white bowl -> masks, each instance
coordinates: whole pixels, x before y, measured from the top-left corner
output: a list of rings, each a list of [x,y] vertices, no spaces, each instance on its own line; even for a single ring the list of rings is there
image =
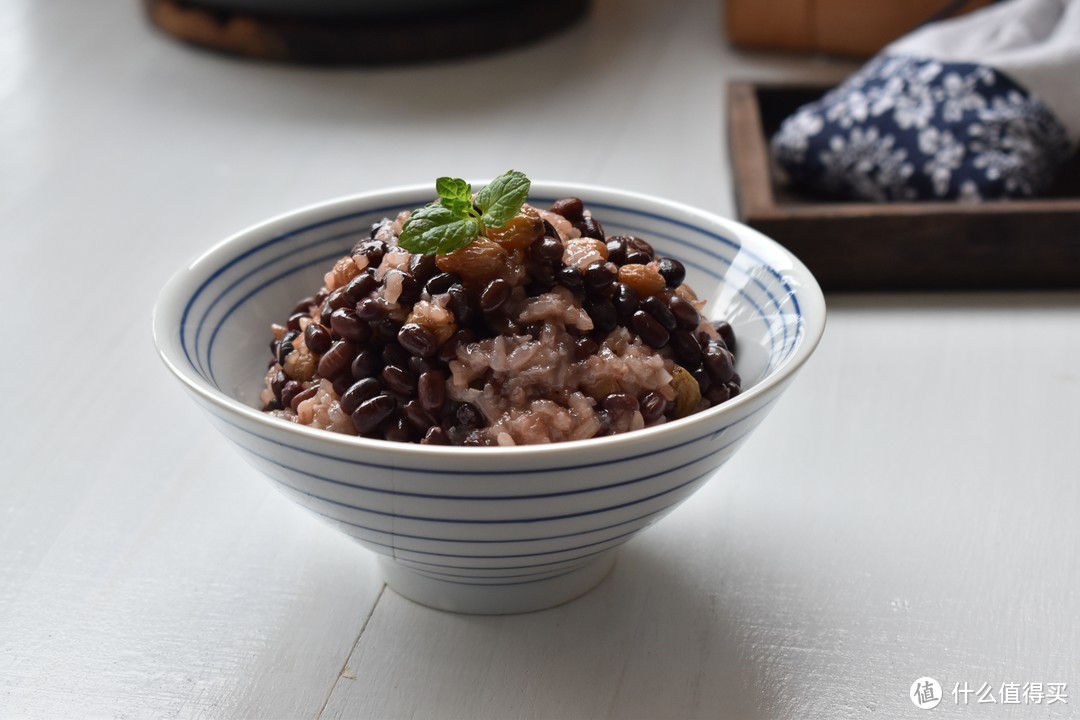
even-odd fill
[[[817,345],[825,325],[825,304],[820,288],[805,266],[779,245],[746,226],[683,205],[637,194],[590,186],[534,182],[530,202],[543,206],[562,196],[580,196],[609,234],[633,234],[647,239],[659,254],[680,259],[687,267],[687,282],[709,301],[706,315],[731,321],[737,335],[737,366],[745,391],[724,404],[686,418],[623,435],[540,446],[463,448],[386,442],[346,436],[294,424],[260,413],[258,396],[269,357],[269,325],[283,320],[295,302],[317,290],[328,267],[379,219],[430,201],[434,193],[429,184],[346,197],[279,216],[228,238],[177,272],[164,287],[154,311],[153,335],[161,357],[218,428],[252,465],[271,478],[286,495],[376,553],[388,585],[405,596],[435,608],[474,613],[508,613],[540,609],[571,600],[600,582],[612,566],[616,547],[666,514],[714,475],[762,420]]]

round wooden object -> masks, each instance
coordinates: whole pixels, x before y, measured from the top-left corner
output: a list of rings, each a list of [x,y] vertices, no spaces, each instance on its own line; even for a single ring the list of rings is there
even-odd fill
[[[223,9],[190,0],[142,0],[151,23],[166,34],[195,45],[230,54],[268,60],[326,65],[367,65],[417,63],[491,53],[532,42],[570,26],[586,14],[590,0],[558,0],[507,2],[451,12],[413,14],[406,16],[367,16],[356,14],[329,16],[287,15]]]

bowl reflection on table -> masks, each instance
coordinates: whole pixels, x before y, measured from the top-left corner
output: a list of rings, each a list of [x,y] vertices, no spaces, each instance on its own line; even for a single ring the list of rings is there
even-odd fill
[[[227,239],[179,271],[164,287],[154,312],[154,338],[164,362],[246,460],[267,475],[288,497],[378,554],[381,570],[391,588],[420,603],[447,610],[478,613],[522,612],[553,606],[582,594],[602,580],[611,567],[618,546],[666,514],[714,475],[762,420],[816,346],[824,329],[825,309],[820,288],[805,267],[776,243],[740,224],[672,202],[604,188],[535,182],[529,201],[540,206],[567,195],[582,197],[609,234],[639,235],[649,241],[659,254],[679,259],[687,267],[687,282],[709,301],[706,316],[730,320],[738,337],[737,367],[745,391],[728,402],[689,417],[623,435],[539,446],[466,448],[385,442],[335,434],[270,417],[258,409],[271,322],[281,322],[295,301],[317,290],[328,267],[382,218],[431,201],[431,185],[389,190],[336,200],[280,216]]]

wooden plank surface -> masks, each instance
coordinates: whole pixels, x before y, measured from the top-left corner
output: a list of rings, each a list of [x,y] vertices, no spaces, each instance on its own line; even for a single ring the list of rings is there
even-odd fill
[[[133,3],[13,0],[0,5],[0,226],[5,230],[0,282],[9,330],[0,453],[0,718],[811,718],[914,717],[907,689],[922,674],[952,683],[1063,682],[1080,689],[1077,450],[1080,427],[1080,296],[1074,294],[866,296],[832,298],[826,340],[786,396],[723,473],[668,517],[625,547],[610,579],[580,601],[529,616],[481,618],[432,612],[384,590],[370,556],[275,493],[210,427],[156,358],[149,337],[150,307],[164,279],[182,263],[239,228],[285,210],[329,197],[453,174],[488,177],[514,166],[536,177],[613,185],[731,214],[723,88],[733,77],[803,82],[838,68],[791,58],[736,55],[722,44],[717,3],[597,2],[587,22],[549,43],[481,60],[420,68],[330,72],[251,64],[191,51],[153,33]],[[1080,696],[1062,704],[995,708],[994,717],[1070,717]],[[935,717],[975,717],[982,708],[956,706],[949,696]]]

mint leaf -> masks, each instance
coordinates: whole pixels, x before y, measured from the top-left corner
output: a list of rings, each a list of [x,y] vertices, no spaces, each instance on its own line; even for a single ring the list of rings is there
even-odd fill
[[[501,227],[518,213],[528,196],[531,184],[528,178],[521,172],[511,170],[496,178],[477,193],[476,204],[482,212],[481,221],[487,227]]]
[[[486,231],[486,227],[501,227],[518,213],[528,196],[531,184],[523,173],[511,170],[496,178],[478,193],[474,202],[470,184],[458,178],[441,177],[436,180],[436,190],[440,199],[413,212],[403,228],[397,244],[411,253],[424,255],[449,253],[466,246]]]
[[[471,243],[480,233],[480,222],[473,218],[464,217],[441,204],[430,204],[413,213],[403,228],[398,240],[398,245],[411,253],[425,255],[450,253]]]
[[[457,217],[464,218],[472,217],[476,214],[473,210],[473,203],[471,195],[467,198],[463,199],[458,197],[445,197],[441,198],[441,205],[446,208]]]
[[[447,200],[458,199],[466,201],[471,208],[472,201],[472,194],[471,187],[466,181],[457,178],[441,177],[436,180],[436,191],[442,200],[444,205],[447,204]]]
[[[436,190],[440,197],[441,204],[461,219],[479,217],[479,215],[474,209],[471,185],[462,179],[446,177],[439,177],[436,182]]]

